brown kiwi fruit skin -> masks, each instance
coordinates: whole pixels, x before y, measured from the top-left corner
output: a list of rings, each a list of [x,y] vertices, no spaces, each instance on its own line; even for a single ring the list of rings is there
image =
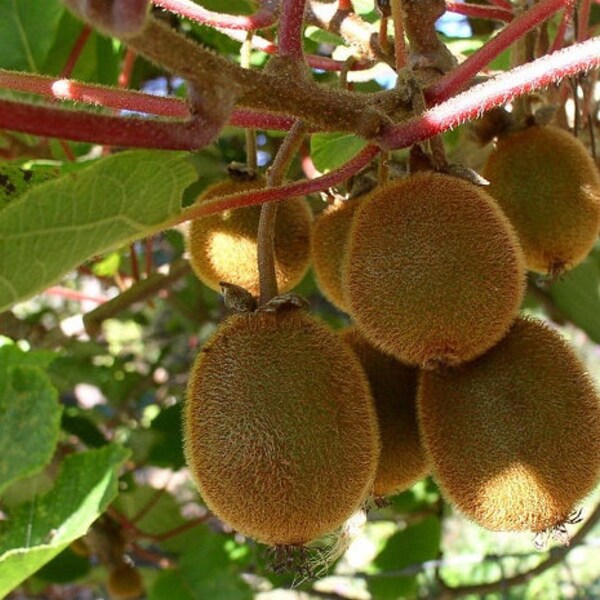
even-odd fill
[[[362,203],[355,216],[343,268],[343,285],[350,312],[358,328],[372,344],[406,363],[426,368],[442,365],[456,365],[476,358],[500,340],[516,317],[525,289],[525,272],[523,256],[514,230],[493,199],[478,187],[462,179],[432,172],[420,172],[408,178],[394,181],[373,191]]]
[[[533,125],[499,138],[483,169],[483,176],[490,181],[489,192],[497,201],[517,231],[526,259],[528,269],[542,273],[558,273],[579,264],[588,254],[597,238],[600,227],[600,173],[584,145],[571,134],[557,127]]]
[[[137,569],[125,561],[110,570],[107,587],[110,597],[116,600],[126,600],[139,598],[144,591],[142,579]]]
[[[190,224],[187,242],[191,266],[198,277],[205,285],[219,292],[221,281],[241,286],[255,296],[259,296],[259,284],[257,260],[257,235],[261,206],[251,206],[226,211],[193,220]],[[287,292],[300,282],[306,273],[310,264],[310,239],[312,224],[312,211],[304,198],[291,198],[279,203],[275,228],[275,266],[278,285],[280,293]],[[197,204],[228,195],[265,187],[265,179],[258,178],[247,181],[225,180],[208,187],[198,198]]]
[[[600,401],[595,388],[575,353],[560,335],[537,319],[519,318],[502,341],[487,353],[470,363],[454,369],[446,368],[421,374],[418,398],[418,413],[423,443],[430,457],[434,475],[444,494],[461,512],[484,528],[497,531],[545,531],[563,523],[581,500],[594,489],[600,475]]]
[[[359,196],[350,200],[340,201],[327,208],[315,219],[313,229],[311,244],[311,257],[317,284],[322,292],[330,302],[340,309],[347,312],[342,285],[342,265],[353,217],[363,197]]]
[[[243,534],[270,545],[303,545],[336,529],[362,504],[371,491],[379,457],[379,434],[374,406],[367,379],[355,355],[333,332],[301,310],[287,310],[278,313],[258,312],[230,316],[201,350],[192,370],[188,384],[184,428],[187,461],[204,501],[217,516]]]
[[[373,492],[376,497],[383,497],[406,490],[429,473],[428,459],[421,443],[416,413],[416,401],[418,370],[403,364],[393,357],[380,352],[361,335],[356,328],[352,327],[342,331],[340,335],[356,354],[360,361],[368,378],[375,403],[381,438],[381,453],[374,484]]]

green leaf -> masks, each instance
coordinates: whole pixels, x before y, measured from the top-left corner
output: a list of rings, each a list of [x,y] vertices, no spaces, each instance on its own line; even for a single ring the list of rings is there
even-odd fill
[[[594,342],[600,343],[600,249],[594,249],[590,255],[578,266],[567,273],[551,286],[549,292],[554,304],[576,325],[585,331]]]
[[[60,429],[61,408],[56,390],[42,370],[28,365],[42,364],[48,360],[47,354],[28,359],[28,353],[23,353],[15,346],[8,345],[0,348],[0,492],[13,482],[38,471],[50,462],[57,442]],[[18,359],[22,355],[21,367]]]
[[[85,534],[88,528],[107,507],[117,494],[117,470],[127,457],[129,453],[120,446],[111,445],[99,450],[93,450],[67,457],[52,489],[32,502],[20,506],[10,512],[0,531],[0,598],[9,592],[66,548],[69,543]]]
[[[64,8],[60,0],[1,0],[0,5],[0,40],[2,40],[2,50],[0,54],[0,68],[23,70],[34,72],[40,72],[46,57],[53,43]]]
[[[358,152],[366,146],[367,142],[360,138],[352,134],[342,133],[317,133],[312,136],[311,141],[311,156],[316,168],[323,173],[337,168],[352,158]]]
[[[8,164],[0,164],[0,210],[18,198],[29,189],[33,185],[47,181],[57,176],[59,172],[57,169],[30,170],[19,167],[18,165]]]
[[[253,596],[251,589],[240,576],[233,557],[227,550],[230,545],[236,546],[234,542],[221,535],[213,534],[204,529],[199,531],[194,543],[179,559],[178,567],[172,571],[163,571],[158,577],[149,595],[149,600],[161,600],[165,598],[172,600],[196,600],[202,598],[208,598],[216,600],[250,600]]]
[[[437,558],[441,539],[441,523],[437,517],[432,516],[391,536],[388,540],[384,548],[375,559],[374,564],[380,575],[370,578],[368,582],[369,589],[374,598],[393,600],[415,596],[417,591],[416,574],[396,575],[395,573],[412,565]]]
[[[98,161],[88,168],[65,175],[56,180],[35,187],[0,212],[0,312],[18,301],[41,291],[89,257],[159,230],[180,211],[182,191],[196,179],[193,167],[185,158],[186,154],[157,151],[133,151],[120,153]]]

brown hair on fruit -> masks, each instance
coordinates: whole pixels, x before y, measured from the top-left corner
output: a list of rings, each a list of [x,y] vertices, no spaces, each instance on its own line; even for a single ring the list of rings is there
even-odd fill
[[[319,287],[323,294],[336,306],[342,310],[347,310],[343,295],[342,280],[342,266],[352,221],[357,208],[364,197],[357,197],[352,199],[338,202],[329,207],[315,219],[312,236],[311,247],[311,256],[316,279]]]
[[[455,365],[474,359],[498,342],[515,319],[524,293],[524,262],[516,235],[509,222],[492,198],[475,185],[457,177],[430,172],[420,172],[408,178],[394,181],[373,191],[361,204],[354,219],[343,271],[343,284],[350,313],[359,329],[372,344],[404,362],[426,368],[442,365]]]
[[[542,531],[558,527],[567,520],[578,502],[594,489],[600,475],[600,401],[593,385],[578,357],[561,336],[538,320],[519,318],[501,342],[474,362],[455,368],[422,373],[418,396],[418,410],[423,442],[430,457],[434,475],[446,497],[464,514],[484,528],[501,531]]]
[[[373,402],[366,377],[355,355],[334,333],[300,309],[289,308],[278,312],[237,313],[228,318],[201,350],[192,370],[188,384],[184,428],[187,462],[206,504],[218,517],[243,534],[270,545],[303,545],[336,529],[360,506],[371,492],[379,454],[379,435]]]
[[[116,600],[127,600],[140,597],[144,593],[144,588],[141,576],[135,567],[129,563],[123,562],[110,570],[107,583],[107,587],[110,597]]]
[[[188,247],[191,265],[200,280],[215,291],[220,291],[219,283],[223,281],[243,287],[255,296],[259,296],[259,285],[257,259],[257,236],[261,205],[230,210],[193,220],[189,226]],[[288,291],[300,282],[309,267],[310,257],[310,236],[313,214],[304,198],[292,198],[281,202],[278,209],[275,227],[275,264],[278,286],[282,293]],[[208,187],[198,199],[197,204],[228,195],[265,187],[263,178],[247,181],[225,180]]]
[[[428,474],[429,470],[428,460],[421,444],[416,415],[417,369],[408,366],[374,348],[354,327],[341,332],[341,337],[353,349],[360,361],[368,378],[375,403],[381,438],[381,453],[374,483],[374,495],[380,497],[403,491]]]
[[[496,149],[490,155],[483,170],[483,176],[490,181],[489,192],[497,201],[515,228],[523,248],[528,269],[542,273],[559,273],[580,263],[587,255],[596,241],[600,227],[600,175],[597,168],[584,145],[570,133],[556,127],[535,125],[499,138]]]

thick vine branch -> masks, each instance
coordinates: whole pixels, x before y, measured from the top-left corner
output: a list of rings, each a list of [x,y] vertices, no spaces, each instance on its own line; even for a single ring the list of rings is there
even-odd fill
[[[278,46],[278,55],[284,57],[296,60],[301,60],[303,56],[302,39],[302,32],[306,0],[281,0],[281,13],[278,34],[279,45]]]

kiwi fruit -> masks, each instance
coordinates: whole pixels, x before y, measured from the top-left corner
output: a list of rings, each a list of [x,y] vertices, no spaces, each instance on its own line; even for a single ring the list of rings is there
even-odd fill
[[[330,302],[340,309],[346,311],[346,306],[343,295],[342,280],[342,272],[343,258],[346,248],[350,229],[354,215],[363,197],[358,197],[351,199],[334,203],[321,213],[314,222],[311,245],[311,257],[317,283],[321,291]]]
[[[420,172],[407,178],[393,181],[373,191],[361,204],[354,218],[343,268],[343,286],[350,313],[358,328],[373,345],[406,363],[432,369],[439,365],[455,365],[474,359],[499,341],[515,319],[524,293],[525,273],[523,256],[515,233],[508,220],[491,197],[480,188],[462,178],[431,172]]]
[[[497,201],[513,225],[519,237],[525,256],[528,269],[542,273],[559,273],[580,263],[587,255],[596,241],[600,227],[600,174],[584,145],[568,132],[556,127],[534,125],[498,138],[496,149],[490,154],[483,170],[483,176],[490,181],[489,192]]]
[[[580,501],[594,488],[600,475],[600,401],[593,384],[575,353],[559,334],[537,319],[519,318],[502,341],[487,353],[470,363],[455,369],[448,368],[422,373],[418,395],[418,413],[423,442],[430,457],[435,477],[445,495],[461,512],[484,528],[497,531],[547,531],[563,524]]]
[[[358,360],[349,347],[334,333],[300,309],[289,308],[278,312],[237,313],[229,317],[200,351],[189,378],[185,411],[185,452],[190,470],[207,505],[219,518],[241,533],[269,545],[303,545],[335,530],[360,507],[371,491],[379,457],[379,434],[374,406],[367,380]]]
[[[144,588],[141,576],[134,566],[126,562],[123,562],[110,570],[109,577],[107,583],[107,587],[110,597],[116,600],[126,600],[140,597],[144,593]]]
[[[406,490],[414,483],[428,474],[428,460],[421,444],[416,415],[416,401],[418,370],[401,363],[393,357],[382,353],[366,340],[355,328],[351,327],[341,332],[341,337],[354,351],[362,364],[370,384],[374,400],[381,435],[381,453],[374,483],[374,495],[379,498]]]
[[[223,281],[243,287],[255,296],[259,296],[259,285],[257,255],[257,236],[261,205],[230,210],[193,220],[189,226],[188,247],[192,267],[199,279],[206,285],[216,291],[220,290],[219,282]],[[275,266],[279,291],[283,293],[297,285],[306,273],[310,263],[310,238],[312,223],[312,212],[304,198],[292,198],[279,203],[275,228]],[[198,198],[197,204],[228,195],[265,187],[265,179],[258,178],[250,181],[225,180],[208,187]]]

